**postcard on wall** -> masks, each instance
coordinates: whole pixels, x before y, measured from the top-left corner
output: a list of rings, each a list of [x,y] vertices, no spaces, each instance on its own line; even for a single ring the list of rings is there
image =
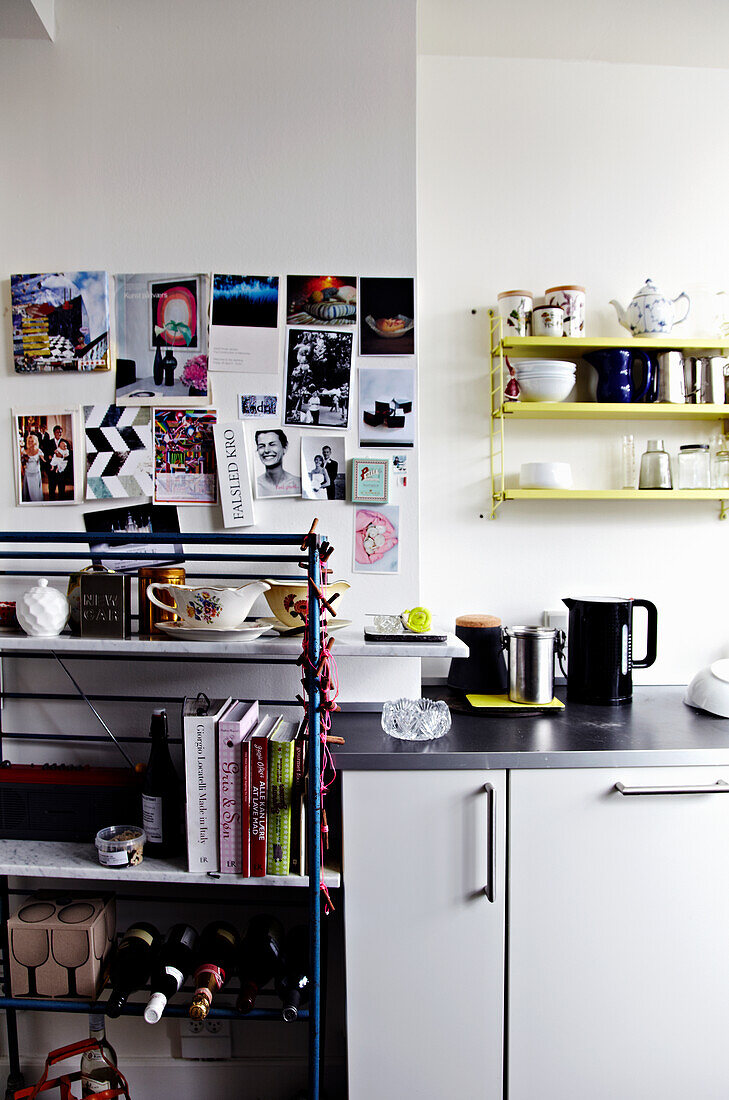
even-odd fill
[[[392,461],[393,469],[398,485],[403,488],[407,486],[407,476],[408,458],[407,454],[397,454],[392,456]]]
[[[278,320],[279,280],[277,276],[261,276],[213,274],[211,298],[210,370],[263,374],[277,374],[279,369],[279,339]]]
[[[356,503],[387,504],[389,493],[389,459],[353,459],[352,470],[352,501]]]
[[[216,423],[213,429],[219,490],[225,528],[255,525],[255,519],[246,448],[243,427],[239,421],[227,423]]]
[[[287,277],[286,291],[287,325],[306,326],[351,327],[356,323],[357,307],[356,276],[305,276],[291,275]]]
[[[11,296],[15,371],[23,373],[62,371],[103,371],[110,370],[108,277],[105,271],[82,271],[78,272],[20,275],[11,275]]]
[[[360,354],[375,356],[398,356],[413,355],[415,351],[415,291],[413,278],[379,278],[361,277],[359,281],[359,307],[362,320],[360,327]]]
[[[353,342],[353,334],[349,332],[299,329],[287,329],[287,373],[285,407],[285,424],[346,428],[348,424]]]
[[[146,503],[108,509],[94,509],[83,514],[85,530],[89,533],[89,545],[93,564],[112,571],[126,573],[136,572],[141,566],[150,567],[184,563],[182,543],[146,544],[118,541],[111,543],[105,538],[104,534],[176,534],[181,531],[177,509],[173,506]],[[137,558],[131,560],[113,556],[117,553],[131,552],[143,554],[144,560]]]
[[[251,448],[254,455],[254,486],[256,499],[273,498],[301,497],[300,433],[282,429],[262,427],[252,432]]]
[[[362,573],[399,573],[399,505],[385,505],[378,507],[357,507],[355,514],[354,535],[354,571]]]
[[[340,435],[318,436],[302,432],[301,444],[302,495],[305,499],[316,500],[346,500],[346,492],[345,437]]]
[[[409,367],[359,367],[359,443],[361,447],[413,447],[415,438],[415,414],[414,410],[415,370]]]
[[[115,276],[116,343],[116,405],[138,405],[195,406],[208,404],[208,336],[207,329],[209,278],[203,274],[124,274]]]
[[[153,463],[151,409],[132,406],[83,406],[86,459],[86,499],[91,500],[151,497],[153,492],[152,471]]]
[[[27,413],[17,410],[13,412],[14,461],[18,504],[70,504],[81,500],[82,475],[80,434],[77,429],[77,409],[60,408],[52,410],[36,410]]]
[[[239,419],[277,418],[278,410],[278,394],[246,394],[238,394]]]
[[[153,417],[154,463],[154,503],[185,504],[211,504],[217,502],[217,485],[213,428],[217,418],[215,410],[154,408]]]

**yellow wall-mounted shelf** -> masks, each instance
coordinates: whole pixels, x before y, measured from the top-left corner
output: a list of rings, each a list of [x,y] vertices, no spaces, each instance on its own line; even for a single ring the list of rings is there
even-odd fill
[[[729,405],[702,404],[692,405],[684,404],[650,403],[552,402],[513,401],[504,403],[493,415],[518,419],[649,420],[718,420],[729,417]]]
[[[726,518],[729,489],[680,490],[596,489],[550,490],[506,488],[505,452],[505,426],[516,420],[636,420],[713,421],[729,420],[729,405],[646,403],[554,402],[503,401],[506,356],[565,357],[574,362],[587,351],[604,348],[674,349],[690,353],[729,352],[729,337],[699,339],[666,337],[645,339],[631,337],[587,338],[517,337],[503,331],[502,320],[489,310],[491,321],[490,343],[491,369],[490,461],[492,494],[491,519],[505,500],[592,500],[603,501],[658,500],[677,502],[711,500],[720,502],[720,518]]]
[[[721,351],[729,348],[728,338],[683,339],[679,333],[677,339],[670,337],[646,338],[636,338],[626,332],[624,337],[599,338],[579,337],[519,337],[506,334],[501,342],[504,353],[522,354],[565,351],[570,353],[573,358],[576,353],[598,349],[638,347],[642,349],[694,351]],[[492,355],[499,353],[499,341],[491,347]],[[494,333],[498,333],[498,326],[495,326]]]
[[[729,490],[725,489],[670,490],[650,489],[609,489],[605,490],[591,489],[532,489],[511,488],[505,489],[502,499],[507,500],[529,499],[588,500],[680,500],[685,501],[716,500],[720,501],[729,496]]]

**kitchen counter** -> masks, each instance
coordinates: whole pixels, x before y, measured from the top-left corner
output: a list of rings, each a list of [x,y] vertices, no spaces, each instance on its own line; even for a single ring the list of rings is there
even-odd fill
[[[568,703],[564,710],[539,712],[522,710],[452,712],[451,731],[437,742],[407,742],[388,737],[380,726],[380,711],[375,704],[349,704],[333,717],[332,733],[346,738],[344,746],[333,746],[335,766],[340,770],[390,770],[583,768],[621,766],[690,765],[729,765],[729,720],[687,707],[683,702],[685,687],[636,687],[632,704],[618,707],[589,706]]]

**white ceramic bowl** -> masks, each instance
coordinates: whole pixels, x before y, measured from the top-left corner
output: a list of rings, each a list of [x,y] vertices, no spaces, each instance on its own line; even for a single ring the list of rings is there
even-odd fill
[[[573,376],[541,376],[537,377],[516,375],[521,399],[527,402],[560,402],[565,400],[574,388],[575,380]]]
[[[562,462],[531,462],[522,464],[520,471],[519,482],[520,488],[552,489],[568,489],[572,487],[572,474],[570,464]]]
[[[696,674],[688,686],[684,700],[685,704],[702,709],[722,717],[729,718],[729,659],[721,659],[716,661]]]
[[[568,372],[573,375],[577,369],[575,364],[559,359],[513,359],[509,361],[516,374],[562,374]]]

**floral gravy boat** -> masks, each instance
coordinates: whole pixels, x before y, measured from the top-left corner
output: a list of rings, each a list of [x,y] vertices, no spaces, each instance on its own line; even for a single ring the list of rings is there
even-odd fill
[[[155,594],[156,589],[166,593],[174,603],[174,609],[182,626],[196,629],[207,628],[222,630],[233,630],[243,625],[256,598],[270,588],[264,581],[252,581],[238,588],[204,586],[196,587],[153,582],[147,588],[146,593],[149,601],[169,613],[171,604],[162,602]]]

